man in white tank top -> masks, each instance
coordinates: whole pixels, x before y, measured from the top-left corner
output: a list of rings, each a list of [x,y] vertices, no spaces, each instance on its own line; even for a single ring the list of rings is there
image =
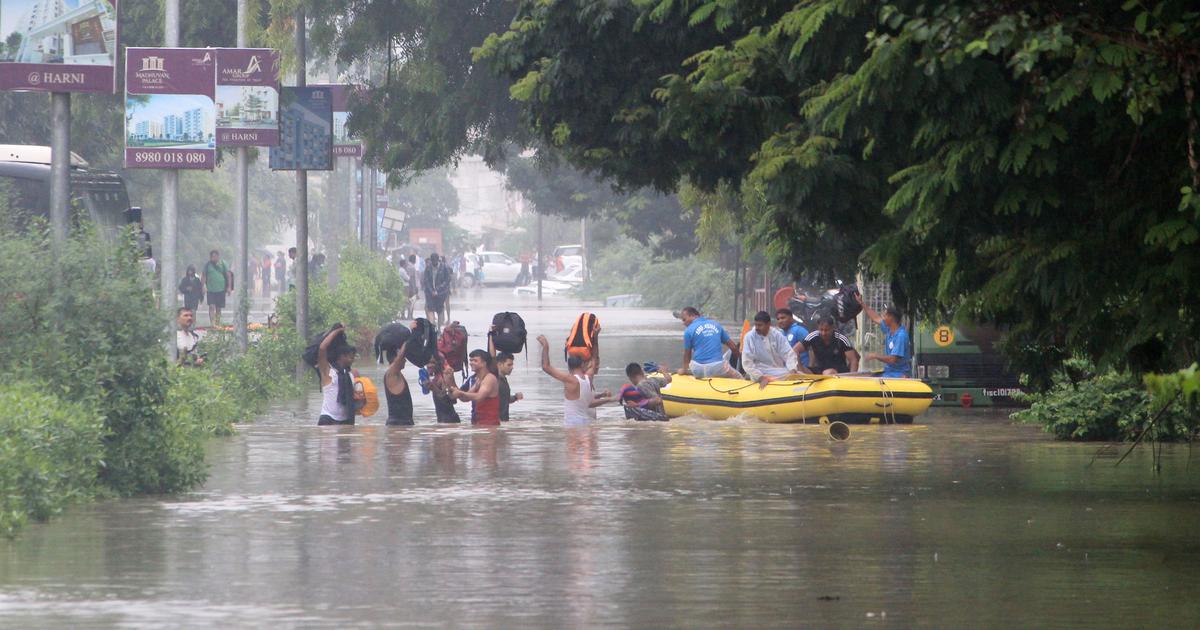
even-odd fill
[[[554,367],[550,364],[548,339],[543,335],[539,335],[537,340],[541,346],[541,363],[544,372],[564,384],[564,425],[569,426],[586,426],[594,417],[594,408],[615,400],[610,392],[602,392],[597,395],[594,390],[593,378],[598,370],[598,362],[594,359],[585,364],[579,356],[568,356],[566,373]]]

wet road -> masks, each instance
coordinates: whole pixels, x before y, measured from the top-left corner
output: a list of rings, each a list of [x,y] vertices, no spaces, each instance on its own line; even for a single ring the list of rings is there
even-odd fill
[[[689,419],[647,425],[623,421],[617,408],[601,409],[601,422],[586,430],[562,429],[560,387],[536,370],[536,355],[518,358],[512,387],[528,397],[513,407],[514,422],[498,430],[432,425],[432,404],[416,396],[417,428],[385,428],[379,416],[353,428],[316,428],[316,391],[305,401],[282,404],[235,436],[210,445],[211,479],[199,492],[174,497],[111,501],[78,507],[50,524],[29,526],[15,541],[0,542],[0,627],[366,627],[389,626],[583,627],[1010,626],[1088,626],[1197,627],[1200,619],[1194,588],[1200,581],[1200,479],[1185,447],[1166,448],[1165,473],[1155,478],[1140,452],[1117,469],[1107,457],[1088,467],[1096,446],[1055,443],[1033,428],[1013,426],[999,414],[936,411],[911,426],[855,427],[848,443],[832,443],[818,427]],[[662,360],[678,365],[680,327],[666,312],[599,309],[604,327],[602,386],[617,389],[627,361]],[[560,301],[540,310],[498,288],[472,295],[460,317],[479,341],[495,310],[519,310],[531,327],[559,343],[580,306]]]

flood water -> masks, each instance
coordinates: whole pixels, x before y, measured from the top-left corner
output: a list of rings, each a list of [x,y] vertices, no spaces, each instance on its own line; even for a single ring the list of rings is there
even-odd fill
[[[1091,462],[1099,447],[1054,442],[1035,428],[1012,425],[1002,413],[934,411],[910,426],[856,427],[847,443],[832,443],[819,427],[694,419],[642,424],[624,421],[618,408],[602,409],[595,427],[568,431],[561,426],[561,387],[537,370],[536,348],[529,362],[518,356],[511,385],[527,397],[513,406],[514,421],[497,430],[433,425],[430,400],[416,395],[417,428],[387,428],[380,414],[353,428],[317,428],[315,386],[308,400],[281,404],[233,437],[211,441],[211,478],[198,492],[178,496],[107,501],[77,507],[48,524],[28,526],[16,540],[0,542],[0,627],[567,627],[1026,626],[1200,627],[1200,479],[1186,446],[1165,448],[1163,474],[1152,475],[1148,451],[1137,452],[1117,469],[1111,456]],[[630,360],[679,362],[681,326],[662,311],[595,309],[603,324],[601,387],[619,389]],[[543,308],[498,288],[471,295],[459,317],[480,342],[494,311],[517,309],[558,348],[579,305],[559,300]]]

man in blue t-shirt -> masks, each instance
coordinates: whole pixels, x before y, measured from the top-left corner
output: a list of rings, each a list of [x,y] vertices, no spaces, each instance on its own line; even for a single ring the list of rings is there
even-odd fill
[[[789,345],[795,350],[801,366],[809,367],[809,353],[804,349],[803,343],[810,332],[805,327],[795,320],[793,312],[787,308],[779,308],[776,312],[776,323],[783,333]]]
[[[712,320],[702,317],[697,309],[689,306],[683,309],[680,316],[686,326],[684,337],[684,357],[680,374],[691,374],[698,378],[711,378],[715,377],[742,378],[724,358],[723,349],[727,345],[735,356],[739,351],[737,346],[731,339],[721,324]]]
[[[864,314],[880,326],[881,331],[885,334],[885,354],[869,353],[863,358],[867,360],[876,359],[884,363],[884,370],[882,376],[886,378],[909,378],[911,374],[911,354],[909,348],[910,342],[908,333],[901,323],[901,313],[894,307],[888,307],[882,315],[870,308],[863,300],[861,294],[856,294],[856,298],[863,309]]]

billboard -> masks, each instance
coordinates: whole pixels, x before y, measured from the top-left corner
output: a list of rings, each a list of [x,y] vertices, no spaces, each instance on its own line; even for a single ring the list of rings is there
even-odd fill
[[[83,92],[112,93],[116,92],[115,67],[118,44],[117,0],[0,0],[0,90],[22,90],[56,92]]]
[[[216,82],[216,140],[218,146],[273,146],[279,144],[279,56],[277,51],[270,49],[221,48],[216,50],[217,75]]]
[[[137,48],[129,47],[126,56],[126,137],[125,168],[164,168],[213,169],[215,162],[215,54],[213,49],[179,48]]]
[[[332,154],[333,124],[332,94],[328,87],[306,87],[285,87],[281,89],[280,143],[270,149],[270,168],[274,170],[333,170]]]
[[[355,86],[339,84],[319,86],[331,89],[333,100],[333,157],[362,157],[362,145],[360,139],[349,135],[346,125],[349,117],[349,100],[351,92],[357,88]]]

